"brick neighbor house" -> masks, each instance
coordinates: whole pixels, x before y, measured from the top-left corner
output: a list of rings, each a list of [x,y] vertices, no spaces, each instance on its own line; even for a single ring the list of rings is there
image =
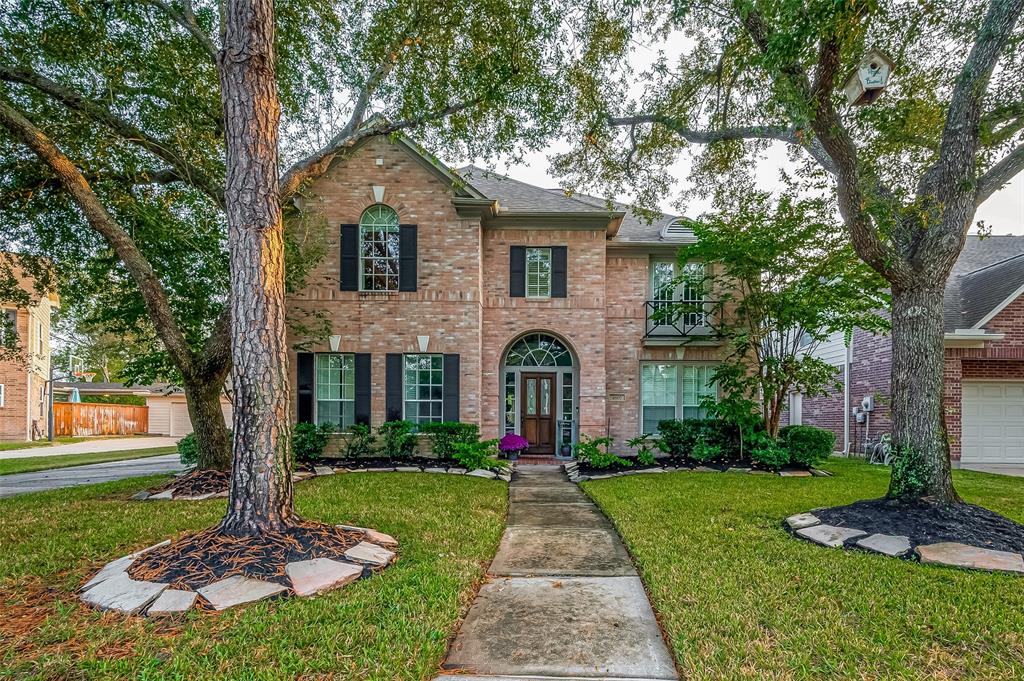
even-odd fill
[[[47,429],[47,384],[50,368],[50,332],[51,312],[58,302],[55,294],[42,295],[36,291],[33,279],[24,273],[10,254],[0,253],[0,257],[16,276],[20,287],[31,296],[30,306],[20,308],[10,301],[0,301],[0,313],[3,323],[0,327],[0,344],[18,350],[17,356],[0,359],[0,441],[29,441],[45,436]]]
[[[653,431],[659,419],[696,417],[720,348],[712,340],[700,341],[708,332],[703,314],[695,311],[670,322],[651,318],[667,300],[700,298],[699,292],[669,285],[678,270],[677,251],[695,240],[684,220],[661,214],[650,223],[621,206],[608,206],[603,200],[530,185],[473,167],[452,170],[407,140],[374,139],[361,145],[313,184],[304,207],[326,223],[326,256],[289,300],[291,357],[296,420],[347,425],[405,418],[417,422],[456,420],[478,423],[486,439],[516,431],[531,442],[530,455],[563,456],[580,434],[615,437],[618,452],[640,431]]]
[[[1003,466],[1024,464],[1024,236],[992,236],[984,238],[969,234],[963,252],[954,267],[945,292],[945,413],[953,461],[963,465]],[[888,432],[891,358],[891,339],[856,330],[848,348],[839,335],[820,345],[814,352],[836,366],[844,388],[824,398],[802,398],[795,396],[790,410],[793,421],[832,429],[847,450],[857,451],[866,436]],[[858,423],[851,410],[870,395],[874,409]]]

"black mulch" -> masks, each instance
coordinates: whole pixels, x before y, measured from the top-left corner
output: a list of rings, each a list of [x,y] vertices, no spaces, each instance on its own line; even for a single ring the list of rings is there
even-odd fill
[[[132,579],[169,583],[171,588],[195,590],[222,579],[236,575],[242,575],[290,586],[285,570],[286,563],[317,558],[328,558],[344,561],[343,553],[364,539],[364,533],[344,530],[330,525],[299,520],[296,525],[283,532],[269,533],[254,537],[234,537],[223,534],[215,527],[182,538],[166,546],[154,549],[144,554],[127,570]],[[370,569],[365,567],[363,577],[370,575]]]
[[[455,460],[415,456],[406,458],[370,457],[351,458],[333,457],[325,457],[313,462],[297,464],[295,470],[302,470],[313,471],[314,465],[324,465],[337,468],[341,467],[352,469],[381,468],[403,466],[436,467],[461,467],[460,463]]]
[[[882,498],[856,502],[846,506],[818,509],[811,512],[825,524],[860,529],[870,534],[877,533],[908,536],[912,546],[946,542],[955,542],[977,547],[1013,552],[1024,553],[1024,526],[985,508],[965,503],[948,505],[925,502],[906,503]]]
[[[715,459],[704,461],[696,461],[689,458],[673,456],[669,457],[658,457],[654,466],[645,466],[637,464],[634,459],[625,459],[629,461],[633,461],[633,465],[614,464],[606,468],[595,468],[584,462],[579,462],[578,469],[581,475],[594,476],[630,471],[648,470],[662,468],[676,468],[692,470],[701,467],[708,468],[719,471],[724,471],[735,467],[774,472],[775,471],[759,464],[746,461]],[[783,470],[807,470],[806,468],[802,468],[787,466]]]
[[[208,470],[195,470],[183,476],[175,478],[163,485],[149,490],[151,495],[171,489],[174,497],[185,496],[197,496],[210,493],[219,493],[229,490],[230,473],[226,471]]]

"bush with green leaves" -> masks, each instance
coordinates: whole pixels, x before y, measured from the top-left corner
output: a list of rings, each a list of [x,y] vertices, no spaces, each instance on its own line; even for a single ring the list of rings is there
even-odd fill
[[[441,459],[448,460],[454,458],[455,449],[454,445],[458,443],[473,443],[479,441],[479,428],[477,424],[452,421],[423,423],[419,430],[430,438],[433,454]]]
[[[643,434],[627,441],[627,446],[637,449],[636,461],[641,465],[648,466],[654,465],[657,462],[653,450],[662,448],[662,442],[657,438],[650,434]]]
[[[750,452],[752,461],[756,462],[772,470],[776,470],[789,463],[790,458],[789,453],[780,443],[772,439],[763,433],[757,437],[750,443],[751,447]]]
[[[381,438],[384,452],[390,459],[396,458],[401,459],[411,458],[416,451],[417,439],[415,432],[416,424],[403,420],[395,420],[382,423],[378,428],[378,434]]]
[[[329,437],[337,428],[331,423],[315,424],[306,422],[295,424],[292,433],[292,450],[295,461],[300,462],[315,462],[322,457],[328,443]]]
[[[344,458],[349,459],[354,459],[370,457],[373,454],[376,437],[372,432],[369,426],[364,424],[354,424],[349,429],[346,435],[342,452]]]
[[[712,458],[724,457],[736,459],[740,459],[739,431],[735,425],[723,419],[709,418],[703,419],[669,420],[661,421],[658,427],[662,442],[661,449],[672,456],[687,457],[703,461]]]
[[[812,467],[817,465],[833,453],[836,437],[832,431],[811,426],[795,425],[780,428],[779,440],[789,453],[790,463],[803,466]]]
[[[627,467],[632,465],[631,461],[620,457],[608,451],[614,440],[610,437],[593,438],[582,433],[579,440],[574,446],[574,450],[577,460],[588,465],[592,468],[603,469],[616,465]]]
[[[509,464],[497,458],[498,450],[498,439],[481,441],[477,440],[471,442],[459,441],[453,442],[453,458],[463,467],[470,471],[480,469],[499,471],[506,470]]]
[[[720,445],[714,444],[702,439],[697,441],[690,453],[690,458],[700,462],[721,458],[723,450]]]
[[[176,444],[177,450],[181,464],[187,466],[193,466],[197,464],[199,451],[197,439],[194,433],[190,433],[179,440]]]

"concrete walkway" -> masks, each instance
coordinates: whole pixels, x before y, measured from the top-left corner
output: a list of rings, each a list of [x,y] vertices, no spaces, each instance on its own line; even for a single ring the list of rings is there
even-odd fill
[[[184,468],[180,462],[178,453],[144,458],[78,466],[41,471],[0,476],[0,498],[31,492],[43,491],[117,480],[127,478],[179,471]]]
[[[556,466],[520,466],[510,489],[510,519],[488,577],[452,645],[443,667],[453,673],[437,677],[436,681],[467,681],[466,673],[480,681],[596,679],[674,680],[678,677],[642,585],[618,535],[594,504]]]
[[[164,447],[175,446],[180,437],[148,436],[146,437],[100,438],[74,443],[0,451],[0,459],[15,459],[37,457],[110,452],[150,449]]]

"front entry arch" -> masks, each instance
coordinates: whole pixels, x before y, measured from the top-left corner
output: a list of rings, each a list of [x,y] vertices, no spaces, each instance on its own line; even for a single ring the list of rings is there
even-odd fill
[[[504,432],[520,434],[530,442],[527,455],[558,456],[571,456],[571,445],[575,441],[578,409],[577,391],[578,379],[578,366],[567,344],[551,334],[532,331],[511,344],[502,361],[502,374],[504,378],[504,403],[505,417]]]

